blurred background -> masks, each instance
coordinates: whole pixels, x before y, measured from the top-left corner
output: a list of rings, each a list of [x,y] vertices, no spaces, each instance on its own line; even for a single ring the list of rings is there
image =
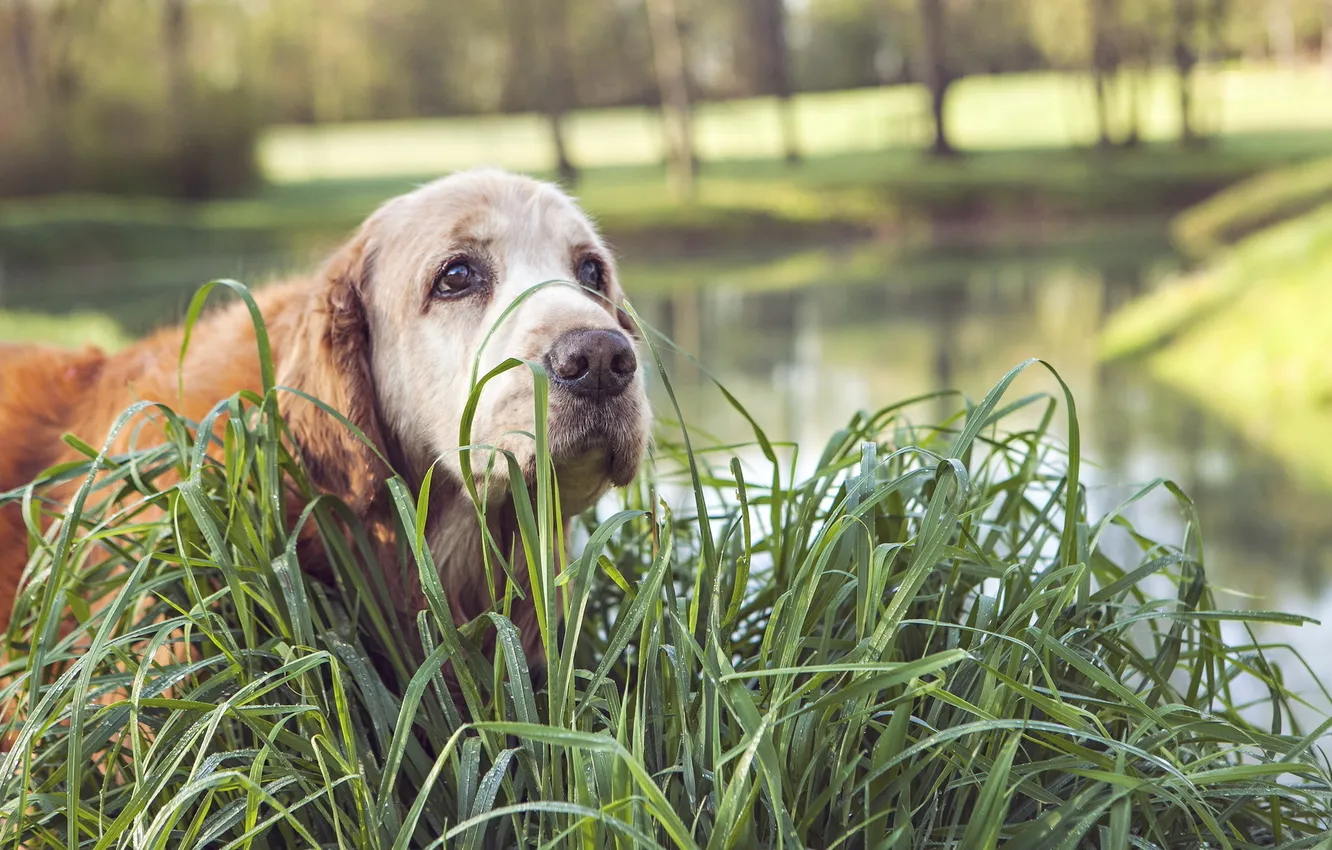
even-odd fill
[[[853,412],[945,387],[978,397],[1025,357],[1047,358],[1073,386],[1101,511],[1156,476],[1176,479],[1197,502],[1210,571],[1228,608],[1276,607],[1332,620],[1332,103],[1332,0],[54,0],[0,0],[0,338],[114,345],[178,318],[198,284],[225,275],[256,286],[280,273],[310,267],[380,201],[451,169],[491,163],[559,179],[582,199],[619,250],[635,306],[737,394],[774,437],[814,449]],[[688,419],[726,440],[750,436],[696,367],[676,356],[675,378]],[[1184,534],[1185,514],[1171,499],[1141,502],[1130,514],[1155,534]],[[1328,626],[1275,633],[1306,652],[1324,681],[1332,681]],[[1315,672],[1294,667],[1288,680],[1313,698]],[[1051,378],[1032,374],[1014,392],[1057,389]],[[917,411],[924,420],[956,410],[956,398]]]

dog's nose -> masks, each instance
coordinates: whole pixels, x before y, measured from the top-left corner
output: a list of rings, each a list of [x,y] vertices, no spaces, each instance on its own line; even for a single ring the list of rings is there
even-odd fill
[[[548,370],[554,383],[582,396],[597,399],[610,398],[622,393],[632,381],[637,365],[634,349],[625,335],[617,331],[584,329],[567,332],[556,341],[548,356]]]

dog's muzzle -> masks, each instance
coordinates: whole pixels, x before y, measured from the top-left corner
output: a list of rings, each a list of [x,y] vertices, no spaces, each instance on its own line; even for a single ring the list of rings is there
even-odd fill
[[[547,356],[547,367],[552,381],[557,387],[592,401],[601,401],[613,398],[623,393],[633,380],[637,367],[637,362],[634,348],[624,334],[614,330],[594,329],[568,331],[556,341]]]

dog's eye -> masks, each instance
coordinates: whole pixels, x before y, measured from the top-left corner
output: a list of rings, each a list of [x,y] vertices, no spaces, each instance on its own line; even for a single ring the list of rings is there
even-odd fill
[[[600,260],[592,257],[582,259],[578,267],[578,277],[579,283],[588,288],[599,292],[603,291],[605,286],[605,269]]]
[[[466,291],[480,282],[481,276],[475,267],[468,261],[464,259],[457,259],[448,263],[440,272],[436,279],[434,286],[434,295],[443,296],[455,295]]]

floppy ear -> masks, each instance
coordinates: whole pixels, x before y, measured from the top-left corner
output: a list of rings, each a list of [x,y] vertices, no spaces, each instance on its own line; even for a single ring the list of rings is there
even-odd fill
[[[361,234],[335,254],[315,286],[305,314],[298,321],[291,344],[279,367],[278,384],[305,392],[342,414],[383,452],[384,444],[370,362],[370,332],[362,295],[372,269],[372,255],[367,251],[365,237]],[[356,513],[364,517],[389,470],[379,457],[342,423],[312,402],[288,392],[281,396],[282,411],[300,460],[305,466],[313,484],[322,491],[340,497]]]

